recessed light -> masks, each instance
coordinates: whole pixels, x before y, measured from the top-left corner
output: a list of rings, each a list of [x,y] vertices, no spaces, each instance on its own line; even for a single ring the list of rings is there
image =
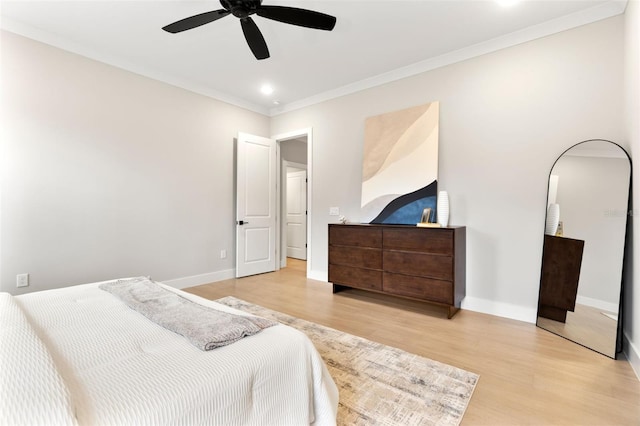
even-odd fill
[[[495,2],[499,5],[503,7],[510,7],[520,2],[520,0],[495,0]]]
[[[261,88],[260,91],[265,95],[271,95],[274,91],[273,87],[272,86],[268,84],[264,84]]]
[[[280,101],[278,100],[274,100],[273,103],[275,105],[280,105]]]

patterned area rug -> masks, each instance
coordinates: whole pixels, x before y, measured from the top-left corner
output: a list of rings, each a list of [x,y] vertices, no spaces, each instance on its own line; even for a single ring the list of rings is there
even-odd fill
[[[324,360],[340,392],[340,398],[337,425],[459,425],[480,376],[467,371],[327,327],[258,306],[233,297],[224,297],[216,302],[265,318],[275,320],[304,332],[311,340]]]

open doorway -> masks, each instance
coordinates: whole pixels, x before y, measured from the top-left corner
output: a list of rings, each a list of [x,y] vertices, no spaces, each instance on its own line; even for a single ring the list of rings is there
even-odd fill
[[[282,215],[284,222],[284,229],[281,235],[283,251],[286,247],[286,258],[291,259],[306,260],[307,237],[306,233],[307,223],[307,166],[305,164],[283,160],[283,171],[286,175],[286,179],[283,180],[283,211]]]
[[[278,151],[279,180],[278,189],[278,234],[277,239],[279,267],[283,268],[288,266],[288,261],[297,268],[304,268],[307,276],[310,269],[311,249],[310,234],[311,210],[310,206],[311,148],[311,129],[305,129],[271,137],[277,141]]]

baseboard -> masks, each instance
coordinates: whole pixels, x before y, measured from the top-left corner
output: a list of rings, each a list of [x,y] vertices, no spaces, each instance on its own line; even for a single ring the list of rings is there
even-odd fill
[[[320,281],[328,282],[328,273],[327,271],[315,270],[309,270],[307,274],[307,278],[315,280]]]
[[[636,346],[630,341],[627,334],[623,332],[623,352],[635,373],[639,381],[640,379],[640,352]]]
[[[576,299],[576,303],[583,305],[589,306],[594,308],[606,311],[612,313],[617,313],[619,308],[616,304],[603,301],[578,295]]]
[[[467,296],[462,300],[461,308],[472,311],[493,315],[530,323],[536,323],[537,313],[537,308],[529,308],[517,305],[492,301],[490,300]]]
[[[198,275],[162,281],[163,283],[175,288],[180,289],[201,285],[224,280],[235,278],[235,269],[229,269],[227,270],[219,271]]]
[[[163,283],[175,288],[181,289],[210,283],[235,278],[236,272],[234,268],[226,270],[214,272],[198,275],[162,281]],[[326,271],[319,271],[309,271],[307,278],[327,282],[328,280],[328,275]]]

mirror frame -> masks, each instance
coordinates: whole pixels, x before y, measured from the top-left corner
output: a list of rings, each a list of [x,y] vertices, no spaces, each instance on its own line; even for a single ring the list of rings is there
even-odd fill
[[[539,306],[541,295],[541,286],[543,275],[544,237],[542,247],[542,255],[540,259],[540,271],[538,297],[536,308],[536,327],[537,327],[589,349],[608,357],[617,359],[618,354],[622,352],[622,329],[624,321],[624,296],[625,278],[628,266],[628,254],[631,232],[630,228],[631,224],[632,194],[633,172],[633,165],[632,160],[627,150],[617,143],[606,139],[589,139],[577,143],[564,150],[555,160],[550,169],[547,180],[547,194],[545,198],[545,204],[548,204],[549,194],[549,184],[553,170],[558,161],[570,150],[582,144],[589,142],[607,142],[619,148],[625,155],[629,163],[629,181],[627,199],[627,208],[625,218],[625,230],[621,263],[621,273],[620,292],[618,300],[618,318],[616,328],[616,339],[614,356],[612,357],[586,345],[541,327],[538,320]],[[545,226],[543,229],[543,236],[545,235],[548,210],[549,209],[545,208]]]

